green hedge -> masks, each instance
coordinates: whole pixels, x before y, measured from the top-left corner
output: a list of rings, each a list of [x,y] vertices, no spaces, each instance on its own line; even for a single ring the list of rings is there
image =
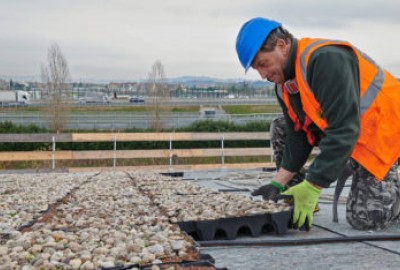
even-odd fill
[[[42,150],[46,150],[51,149],[51,144],[47,143],[0,143],[0,151],[25,151]],[[47,130],[36,126],[32,124],[28,126],[22,126],[13,124],[11,121],[7,121],[3,122],[0,122],[0,134],[9,133],[44,133],[48,132]]]
[[[10,133],[46,133],[47,131],[46,129],[38,127],[32,124],[28,126],[22,126],[13,124],[13,122],[9,121],[3,121],[5,122],[0,122],[0,132],[1,134]]]
[[[194,122],[191,126],[177,129],[166,129],[162,132],[265,132],[269,131],[270,122],[264,121],[250,122],[243,125],[239,125],[231,122],[223,121],[202,120]],[[56,144],[57,150],[113,150],[113,142],[69,142],[61,143]],[[52,143],[2,143],[0,146],[0,151],[21,151],[44,150],[52,150]],[[143,149],[169,149],[169,142],[163,142],[155,141],[153,142],[118,142],[117,145],[118,150]],[[0,133],[44,133],[48,130],[32,125],[26,127],[15,125],[11,122],[6,122],[0,122]],[[173,142],[172,148],[177,149],[208,148],[217,148],[221,147],[221,141],[184,141],[180,142]],[[224,141],[224,147],[229,148],[240,147],[269,147],[269,139],[258,141]],[[128,129],[123,132],[152,132],[152,130],[132,129]],[[100,132],[96,130],[70,130],[69,132]]]

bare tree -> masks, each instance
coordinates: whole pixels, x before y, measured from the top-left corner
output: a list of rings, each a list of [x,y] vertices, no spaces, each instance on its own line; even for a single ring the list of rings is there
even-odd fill
[[[156,60],[152,67],[152,69],[148,75],[148,92],[151,99],[151,106],[148,107],[150,111],[151,115],[151,128],[158,132],[162,129],[163,125],[163,117],[164,113],[167,109],[167,106],[164,105],[169,97],[169,93],[167,85],[165,81],[165,74],[164,67],[160,60]]]
[[[41,65],[41,77],[45,88],[42,94],[42,99],[45,104],[42,105],[49,127],[49,129],[54,132],[59,133],[65,128],[68,121],[68,112],[66,105],[70,88],[70,84],[71,78],[67,62],[59,47],[55,42],[48,48],[47,63]]]

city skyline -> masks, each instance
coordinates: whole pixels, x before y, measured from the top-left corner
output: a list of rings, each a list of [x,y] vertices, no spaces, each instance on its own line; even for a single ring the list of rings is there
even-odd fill
[[[397,48],[400,23],[397,12],[400,8],[400,3],[394,0],[384,1],[371,0],[367,3],[356,1],[351,2],[340,0],[330,3],[315,0],[299,1],[289,0],[284,2],[275,0],[267,1],[257,0],[241,1],[237,0],[205,1],[197,2],[178,0],[165,1],[159,0],[144,1],[132,0],[58,0],[14,1],[0,0],[0,16],[2,24],[0,31],[0,76],[40,76],[40,65],[46,61],[48,47],[54,43],[58,43],[68,63],[73,81],[100,80],[144,80],[156,60],[160,60],[164,65],[166,77],[170,78],[186,76],[203,76],[212,78],[254,80],[261,79],[252,69],[246,76],[236,56],[235,47],[236,35],[244,22],[254,17],[266,17],[279,21],[297,37],[308,36],[347,40],[372,57],[376,62],[396,76],[400,77],[400,53]]]

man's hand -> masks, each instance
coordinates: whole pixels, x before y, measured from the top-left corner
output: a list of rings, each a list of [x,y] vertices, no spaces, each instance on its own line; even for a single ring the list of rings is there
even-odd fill
[[[266,200],[270,200],[277,201],[277,197],[280,193],[284,191],[284,186],[277,182],[273,181],[271,181],[271,183],[260,187],[251,193],[252,196],[255,196],[262,195],[263,199]]]
[[[297,225],[298,228],[302,227],[307,218],[308,226],[311,227],[313,220],[313,214],[321,192],[319,189],[306,180],[303,181],[303,182],[290,188],[286,191],[281,194],[284,195],[288,195],[293,196],[294,202],[293,224]]]

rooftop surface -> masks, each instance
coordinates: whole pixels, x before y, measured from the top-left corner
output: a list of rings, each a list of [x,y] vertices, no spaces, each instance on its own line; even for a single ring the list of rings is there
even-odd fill
[[[323,190],[319,202],[320,211],[314,214],[314,225],[309,232],[289,229],[284,233],[279,235],[273,232],[264,233],[257,237],[252,237],[245,231],[233,240],[225,240],[222,236],[213,241],[196,241],[202,253],[210,255],[215,259],[215,266],[219,269],[241,270],[246,269],[349,269],[400,269],[400,224],[394,224],[382,231],[364,231],[354,230],[346,221],[345,215],[346,199],[352,180],[348,179],[338,205],[339,222],[333,222],[332,201],[335,188],[335,183],[329,188]],[[62,181],[57,182],[60,186],[48,189],[54,198],[63,197],[67,191],[76,190],[75,195],[84,198],[90,197],[84,192],[89,192],[93,198],[97,193],[103,201],[105,192],[110,197],[118,199],[120,209],[132,211],[132,197],[120,196],[126,194],[122,184],[132,184],[128,179],[123,180],[123,174],[105,174],[102,179],[102,173],[95,177],[92,173],[79,173],[79,175],[69,174],[62,176]],[[261,169],[241,170],[228,169],[201,171],[188,171],[177,173],[183,181],[187,181],[222,192],[240,193],[250,197],[251,192],[265,181],[274,178],[275,171],[265,171]],[[16,177],[3,177],[1,183],[16,181],[18,189],[11,186],[12,190],[30,191],[22,194],[35,195],[31,188],[44,188],[49,186],[53,179],[58,177],[56,173],[50,174],[46,179],[33,173],[26,176],[22,182],[18,182]],[[25,197],[17,201],[22,205],[28,204]],[[110,201],[106,201],[104,207],[110,207]],[[68,209],[69,205],[65,204],[62,209]],[[32,186],[23,186],[24,181]],[[0,270],[12,268],[4,268],[0,264]],[[53,191],[62,191],[59,195]],[[42,207],[48,208],[46,202]],[[158,179],[160,174],[154,173]],[[261,200],[259,196],[253,200]],[[112,208],[110,213],[117,211]],[[0,205],[5,201],[0,199]],[[122,188],[118,194],[118,187]],[[117,212],[121,215],[126,212]]]
[[[205,242],[200,242],[202,252],[210,254],[216,260],[215,264],[218,268],[237,269],[351,269],[400,269],[400,224],[394,224],[386,229],[379,231],[361,231],[353,229],[346,221],[345,214],[345,204],[352,180],[349,178],[339,200],[338,211],[338,223],[333,222],[332,201],[335,188],[335,183],[329,188],[323,189],[319,204],[321,210],[314,215],[313,226],[309,232],[289,229],[285,235],[269,234],[263,234],[259,237],[254,238],[250,236],[243,235],[229,241],[220,241],[219,246],[211,247]],[[258,186],[262,181],[273,176],[273,172],[268,174],[261,170],[236,170],[194,171],[184,173],[183,179],[194,181],[200,185],[219,190],[242,193],[251,196],[250,191]]]

